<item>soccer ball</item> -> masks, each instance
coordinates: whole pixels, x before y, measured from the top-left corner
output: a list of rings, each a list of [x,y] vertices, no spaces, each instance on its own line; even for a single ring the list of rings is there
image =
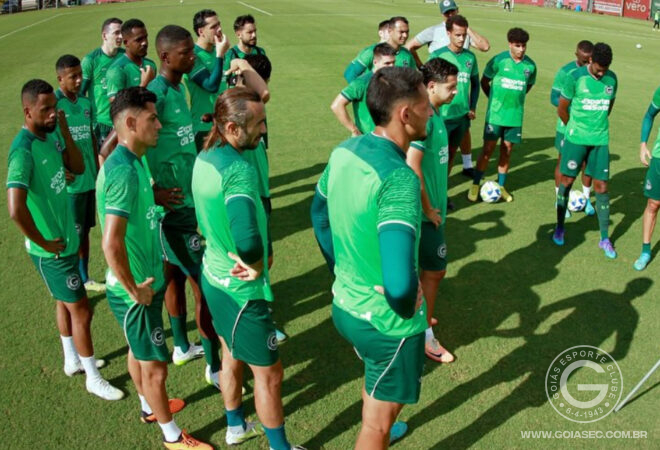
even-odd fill
[[[493,181],[486,181],[482,186],[480,190],[480,195],[482,200],[487,203],[494,203],[498,201],[501,197],[501,193],[500,186],[497,182]]]
[[[580,212],[585,208],[587,200],[583,193],[575,190],[571,190],[569,197],[568,207],[569,211],[574,212]]]
[[[639,42],[637,45],[636,43],[636,48],[639,49],[643,48],[642,47],[642,46]]]

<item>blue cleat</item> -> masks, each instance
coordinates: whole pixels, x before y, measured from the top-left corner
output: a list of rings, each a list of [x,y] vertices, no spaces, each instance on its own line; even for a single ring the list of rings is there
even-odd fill
[[[390,430],[390,438],[389,443],[391,444],[396,441],[402,438],[406,434],[408,427],[406,423],[402,421],[396,421],[392,426]]]
[[[644,270],[650,261],[651,259],[651,255],[643,252],[638,259],[634,262],[633,266],[635,270],[640,271]]]
[[[595,209],[589,199],[588,198],[585,206],[584,211],[587,216],[592,216],[596,213]]]
[[[564,244],[564,230],[559,228],[557,228],[553,234],[552,239],[554,243],[558,246],[563,246]]]
[[[610,259],[614,259],[618,256],[609,238],[608,238],[601,240],[599,243],[599,248],[601,248],[604,252],[606,257]]]

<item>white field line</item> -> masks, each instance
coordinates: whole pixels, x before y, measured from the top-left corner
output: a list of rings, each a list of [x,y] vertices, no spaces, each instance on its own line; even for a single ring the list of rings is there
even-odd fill
[[[273,16],[273,14],[264,10],[258,8],[254,6],[248,4],[241,1],[238,1],[237,3],[260,12],[269,16]]]
[[[72,13],[61,13],[46,18],[44,19],[31,24],[20,28],[0,36],[0,40],[4,38],[14,34],[45,22],[64,15],[70,14]]]

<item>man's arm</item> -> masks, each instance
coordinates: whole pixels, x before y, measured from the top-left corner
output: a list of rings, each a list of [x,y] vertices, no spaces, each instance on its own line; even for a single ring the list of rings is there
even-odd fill
[[[479,91],[479,81],[478,72],[472,74],[470,78],[470,84],[469,107],[470,111],[468,114],[470,119],[474,120],[476,116],[476,109],[478,101],[480,89]]]
[[[470,36],[471,43],[470,45],[474,47],[483,52],[489,51],[490,47],[490,43],[486,38],[479,34],[471,28],[468,27],[467,31],[469,38]]]
[[[58,121],[60,134],[64,140],[65,148],[62,154],[62,160],[65,168],[74,174],[82,174],[86,168],[82,154],[76,145],[70,133],[64,111],[60,110],[56,112]]]
[[[490,93],[491,83],[492,80],[489,78],[484,74],[481,79],[481,87],[486,97],[489,97]]]
[[[113,128],[104,141],[99,151],[99,164],[102,165],[107,159],[117,146],[118,142],[118,137],[116,132],[114,128]]]
[[[270,94],[266,83],[256,71],[252,68],[248,62],[242,59],[232,59],[229,69],[224,73],[227,75],[234,73],[242,76],[246,87],[248,87],[258,93],[265,104],[270,100]]]
[[[93,64],[90,56],[88,55],[83,58],[81,62],[82,76],[82,81],[80,90],[78,95],[84,96],[88,96],[88,90],[91,84],[91,81],[93,77]]]
[[[410,52],[415,60],[416,64],[418,68],[422,66],[423,64],[417,52],[417,50],[421,48],[424,44],[420,43],[417,38],[417,37],[413,38],[413,39],[408,41],[405,46]]]
[[[311,218],[315,237],[322,253],[331,272],[333,272],[335,263],[334,253],[327,201],[327,191],[328,167],[327,165],[316,187],[314,196],[312,201],[311,212]]]
[[[363,74],[366,69],[366,67],[360,63],[355,60],[348,65],[344,72],[344,77],[348,83],[353,81],[361,75]]]
[[[355,124],[351,119],[346,109],[350,102],[348,99],[346,99],[340,92],[334,100],[330,107],[333,112],[339,121],[353,136],[357,136],[361,134],[360,130],[359,130]]]
[[[425,185],[422,168],[422,162],[424,155],[424,146],[419,142],[413,142],[406,155],[406,161],[409,166],[415,173],[419,179],[421,187],[421,204],[424,215],[433,223],[436,228],[441,224],[443,219],[439,214],[440,210],[436,208],[434,208],[430,201]]]
[[[655,116],[660,112],[660,108],[656,107],[652,101],[643,117],[641,133],[640,155],[640,159],[643,165],[648,166],[651,156],[651,154],[647,146],[648,139],[649,139],[653,124]],[[659,95],[660,94],[660,90],[658,90]]]
[[[223,58],[229,47],[229,42],[226,35],[223,33],[223,39],[219,40],[217,36],[215,36],[215,41],[216,59],[213,68],[210,72],[199,62],[199,70],[194,69],[190,76],[192,81],[199,85],[203,89],[211,93],[217,92],[222,80],[224,62]]]
[[[557,110],[558,115],[561,120],[565,126],[568,122],[570,117],[570,105],[571,101],[566,98],[562,96],[559,100],[559,104]]]
[[[61,237],[51,240],[46,240],[37,228],[32,216],[27,206],[27,190],[23,188],[11,187],[7,190],[7,196],[9,215],[12,221],[16,224],[23,235],[33,242],[47,251],[56,255],[63,251],[66,247],[65,243]]]

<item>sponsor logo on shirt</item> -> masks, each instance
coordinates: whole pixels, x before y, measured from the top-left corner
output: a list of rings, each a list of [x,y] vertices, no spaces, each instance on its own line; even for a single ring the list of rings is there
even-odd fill
[[[61,193],[64,188],[66,184],[64,171],[63,168],[60,168],[51,179],[50,187],[54,190],[56,194]]]
[[[502,77],[500,80],[500,86],[504,89],[520,91],[524,90],[526,85],[526,81],[522,80],[517,80],[506,77]]]
[[[582,99],[581,104],[582,102],[582,109],[585,111],[608,111],[610,104],[610,99]]]
[[[154,204],[153,206],[149,206],[149,207],[146,214],[146,218],[149,222],[150,228],[152,230],[156,229],[156,228],[158,224],[157,212],[157,208]]]
[[[177,131],[177,135],[180,139],[180,146],[185,146],[191,143],[194,143],[194,134],[192,130],[192,124],[188,125],[179,127]]]

